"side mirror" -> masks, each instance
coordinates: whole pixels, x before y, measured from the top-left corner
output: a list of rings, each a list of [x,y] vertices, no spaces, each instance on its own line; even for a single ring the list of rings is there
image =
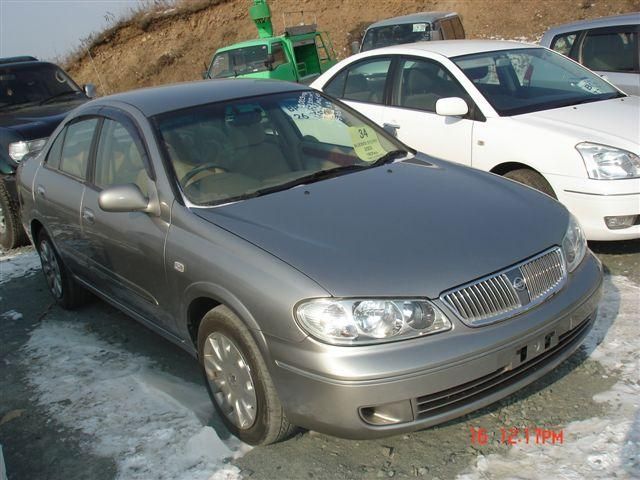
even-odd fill
[[[359,53],[360,47],[360,46],[359,42],[355,41],[351,43],[351,50],[352,54],[355,54]]]
[[[264,62],[265,66],[271,71],[274,69],[273,65],[275,62],[275,58],[273,54],[268,54],[267,58]]]
[[[141,192],[137,185],[133,184],[124,184],[120,185],[116,185],[105,188],[99,195],[98,202],[101,209],[107,212],[127,212],[148,211],[150,203],[148,199]]]
[[[205,61],[204,63],[203,61],[204,69],[204,70],[202,74],[202,78],[204,79],[208,79],[209,77],[209,68]]]
[[[462,98],[456,97],[450,97],[437,100],[436,105],[436,114],[443,116],[462,116],[466,115],[469,111],[468,105]]]
[[[83,89],[86,96],[91,99],[95,98],[97,95],[96,88],[94,84],[88,83],[90,84],[87,84],[83,85]]]

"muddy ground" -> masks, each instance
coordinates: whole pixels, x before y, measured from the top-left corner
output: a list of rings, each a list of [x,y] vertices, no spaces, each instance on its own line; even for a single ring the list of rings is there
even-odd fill
[[[476,413],[431,429],[375,441],[348,441],[310,432],[302,432],[286,442],[266,447],[255,448],[231,463],[238,467],[242,477],[251,479],[370,478],[452,478],[464,472],[476,462],[478,454],[505,453],[510,447],[499,442],[501,428],[520,427],[537,427],[559,431],[570,422],[600,416],[607,405],[593,401],[594,394],[610,389],[618,379],[597,362],[589,359],[589,350],[582,348],[554,372],[515,395]],[[27,382],[28,358],[24,348],[31,332],[44,322],[75,322],[103,341],[135,354],[153,359],[153,369],[179,377],[205,390],[195,361],[180,349],[100,301],[95,301],[77,312],[66,312],[53,305],[40,272],[0,284],[0,313],[12,309],[23,314],[21,319],[2,318],[0,324],[0,443],[3,447],[9,479],[111,479],[117,476],[118,466],[113,458],[96,454],[91,446],[95,440],[78,429],[59,423],[36,401],[32,385]],[[591,244],[609,273],[624,276],[640,284],[640,242]],[[486,429],[490,437],[486,445],[472,444],[470,432],[471,427]],[[228,433],[215,418],[209,421],[221,439],[228,438]],[[562,445],[549,445],[544,448],[562,449]],[[161,471],[154,478],[164,478]]]

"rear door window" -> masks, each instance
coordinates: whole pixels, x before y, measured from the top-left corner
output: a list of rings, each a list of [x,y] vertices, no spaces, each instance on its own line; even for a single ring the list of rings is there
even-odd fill
[[[367,103],[382,104],[384,100],[384,93],[391,63],[391,59],[387,58],[382,59],[377,58],[360,62],[348,69],[345,80],[344,91],[342,96],[345,100],[349,100]]]
[[[453,26],[451,21],[449,20],[442,20],[440,23],[443,39],[453,39],[455,38],[455,34]]]
[[[76,122],[68,126],[61,155],[60,166],[60,170],[74,177],[81,179],[86,179],[88,161],[96,126],[98,122],[98,118],[93,118]]]
[[[51,168],[55,169],[59,168],[62,149],[65,137],[66,129],[63,129],[58,135],[54,141],[52,146],[47,155],[46,164]]]
[[[460,18],[456,17],[451,20],[455,36],[455,39],[463,39],[465,38],[465,34],[463,26]]]
[[[592,70],[614,72],[638,72],[638,26],[622,26],[620,27],[596,29],[588,31],[582,44],[581,53],[581,63]]]
[[[572,49],[578,36],[578,32],[572,32],[566,33],[554,37],[550,46],[553,50],[566,56],[576,59],[575,56],[571,56]]]

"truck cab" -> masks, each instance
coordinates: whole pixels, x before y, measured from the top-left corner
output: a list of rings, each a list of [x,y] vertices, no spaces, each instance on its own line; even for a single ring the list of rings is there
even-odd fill
[[[328,36],[325,32],[318,31],[316,24],[288,26],[282,35],[274,36],[270,21],[270,12],[266,3],[261,0],[254,0],[255,4],[250,10],[251,16],[258,28],[259,38],[234,44],[217,50],[204,74],[204,78],[227,78],[232,77],[277,79],[308,84],[336,63],[334,51]]]

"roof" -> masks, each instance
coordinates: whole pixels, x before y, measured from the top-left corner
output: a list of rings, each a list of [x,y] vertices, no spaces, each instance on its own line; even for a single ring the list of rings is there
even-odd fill
[[[428,12],[422,12],[385,19],[371,24],[368,28],[372,28],[392,25],[414,23],[431,23],[436,20],[449,16],[458,15],[454,12],[445,12],[432,11]]]
[[[613,26],[635,24],[640,24],[640,11],[628,14],[604,17],[595,19],[583,20],[570,23],[564,24],[550,28],[548,32],[559,33],[590,28]]]
[[[187,82],[164,86],[139,89],[104,97],[94,101],[91,105],[108,104],[113,101],[119,101],[132,105],[141,111],[144,115],[149,117],[166,112],[195,106],[240,98],[291,91],[310,90],[307,86],[299,84],[281,81],[264,79],[217,79],[194,82]]]
[[[39,60],[38,59],[32,56],[15,56],[13,57],[8,57],[0,58],[0,65],[2,65],[14,63],[33,62],[37,62]]]
[[[542,48],[538,45],[519,42],[507,41],[485,40],[461,40],[427,41],[397,45],[371,50],[359,55],[366,56],[381,55],[385,53],[392,54],[406,54],[422,52],[429,52],[439,54],[449,58],[463,55],[501,50],[517,49],[522,48]]]

